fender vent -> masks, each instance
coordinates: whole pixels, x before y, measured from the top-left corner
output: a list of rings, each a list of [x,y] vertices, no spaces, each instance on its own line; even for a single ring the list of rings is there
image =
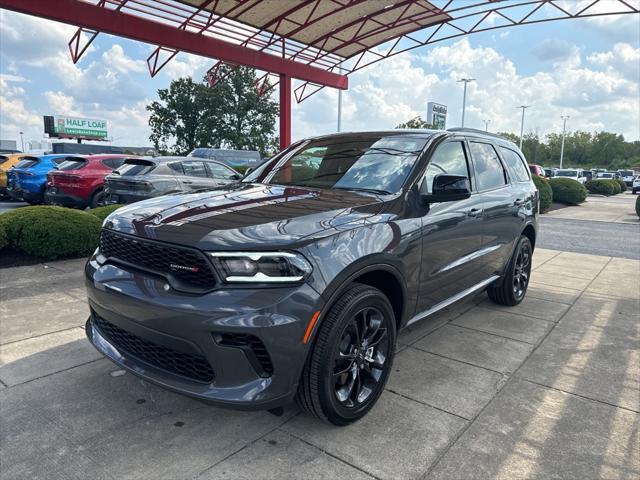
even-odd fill
[[[247,334],[225,333],[214,333],[214,339],[219,345],[243,349],[247,358],[260,377],[268,377],[272,375],[274,370],[270,356],[264,344],[258,337]]]

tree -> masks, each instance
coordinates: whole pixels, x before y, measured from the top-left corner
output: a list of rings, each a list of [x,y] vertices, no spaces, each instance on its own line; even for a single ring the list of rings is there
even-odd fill
[[[400,124],[395,127],[397,129],[438,129],[433,125],[428,123],[421,118],[421,116],[416,116],[408,121]]]
[[[150,113],[151,140],[159,151],[182,155],[198,147],[223,148],[257,150],[265,155],[277,150],[277,139],[274,134],[275,124],[279,112],[278,104],[271,99],[269,95],[258,95],[255,86],[256,75],[254,70],[246,67],[224,67],[219,71],[220,79],[214,88],[210,88],[205,82],[196,83],[189,77],[172,81],[168,89],[158,90],[159,101],[152,102],[147,108]]]

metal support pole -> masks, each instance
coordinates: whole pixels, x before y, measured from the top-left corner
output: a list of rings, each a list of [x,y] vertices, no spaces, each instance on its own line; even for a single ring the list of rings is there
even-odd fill
[[[486,119],[488,120],[484,120],[485,126],[485,131],[488,132],[489,125],[491,121],[492,120]]]
[[[338,103],[337,124],[337,132],[341,132],[341,126],[342,106],[342,89],[338,90]]]
[[[566,129],[566,125],[567,121],[570,117],[565,115],[560,117],[563,119],[563,125],[562,140],[561,144],[560,161],[560,169],[564,168],[563,167],[563,160],[565,141]]]
[[[291,142],[291,77],[284,74],[280,74],[279,93],[280,123],[279,121],[280,131],[280,149],[282,150],[289,146]]]
[[[473,78],[463,78],[458,80],[458,82],[464,82],[463,96],[462,115],[461,127],[464,127],[465,121],[466,102],[467,90],[467,84],[470,82],[476,80]]]
[[[529,105],[522,105],[519,107],[517,107],[522,109],[521,126],[520,139],[519,146],[520,150],[522,150],[523,140],[524,128],[524,124],[525,112],[526,108],[529,108]]]

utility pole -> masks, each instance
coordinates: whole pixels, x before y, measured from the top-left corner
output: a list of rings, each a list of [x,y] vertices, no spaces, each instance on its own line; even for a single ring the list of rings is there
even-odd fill
[[[338,89],[338,102],[337,123],[337,133],[341,132],[341,127],[342,105],[342,89]],[[342,73],[342,68],[338,67],[338,70],[341,75]]]
[[[560,161],[560,169],[564,168],[563,167],[563,158],[565,141],[566,129],[567,120],[570,118],[568,115],[564,115],[560,117],[563,119],[563,125],[562,140],[561,144]]]
[[[483,121],[485,124],[485,131],[488,132],[488,128],[491,121],[490,119],[487,119]]]
[[[23,131],[21,131],[19,132],[21,139],[21,149],[24,154],[24,144],[23,135]]]
[[[458,83],[463,82],[464,82],[463,99],[462,112],[462,116],[461,127],[464,127],[465,121],[466,99],[467,85],[470,81],[471,82],[476,80],[473,78],[463,78],[458,80]]]
[[[521,151],[522,149],[523,142],[524,126],[525,110],[531,106],[529,105],[522,105],[516,108],[522,108],[521,127],[520,138],[519,147]]]

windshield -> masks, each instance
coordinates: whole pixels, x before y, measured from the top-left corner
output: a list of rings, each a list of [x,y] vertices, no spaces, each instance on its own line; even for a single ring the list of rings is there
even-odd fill
[[[578,175],[576,170],[566,170],[564,171],[559,171],[557,172],[557,176],[570,177],[575,177]]]
[[[612,178],[613,176],[613,174],[607,173],[600,173],[596,176],[602,178]]]
[[[112,172],[124,176],[130,176],[143,175],[148,173],[152,171],[156,166],[154,162],[143,160],[126,160],[125,163]]]
[[[635,172],[627,170],[622,170],[618,172],[623,176],[633,176]]]
[[[292,152],[287,152],[262,165],[243,179],[243,182],[300,186],[309,187],[367,191],[374,193],[394,193],[399,191],[429,138],[424,136],[392,135],[361,135],[343,136],[314,140],[304,144]]]
[[[62,163],[58,164],[57,169],[60,170],[76,170],[81,168],[86,165],[87,161],[81,158],[67,158]]]

